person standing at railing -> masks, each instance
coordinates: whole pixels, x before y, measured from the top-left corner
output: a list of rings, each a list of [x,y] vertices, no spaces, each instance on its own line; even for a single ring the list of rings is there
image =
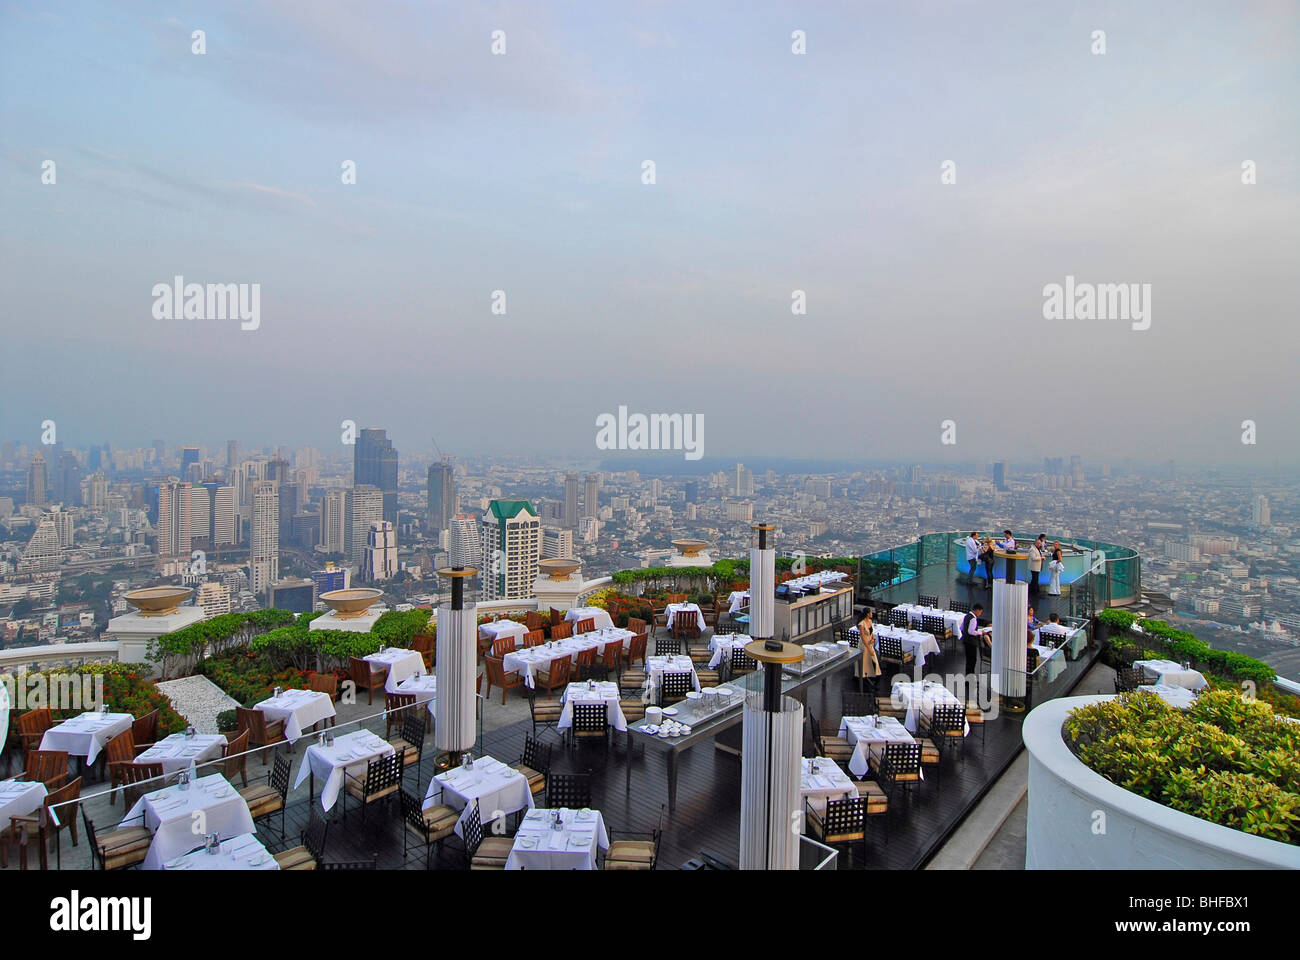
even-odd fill
[[[1054,596],[1061,596],[1061,590],[1060,578],[1064,568],[1061,551],[1057,547],[1052,554],[1052,559],[1048,565],[1050,579],[1047,594]]]
[[[1028,578],[1028,589],[1031,596],[1038,596],[1040,589],[1041,573],[1045,558],[1046,545],[1045,540],[1045,534],[1040,534],[1029,549]]]
[[[977,569],[981,552],[981,545],[976,532],[972,531],[965,542],[966,556],[968,563],[970,580],[973,584],[977,575]]]
[[[984,567],[985,577],[985,587],[990,589],[993,577],[993,569],[995,557],[995,549],[991,537],[984,539],[984,545],[980,555]]]

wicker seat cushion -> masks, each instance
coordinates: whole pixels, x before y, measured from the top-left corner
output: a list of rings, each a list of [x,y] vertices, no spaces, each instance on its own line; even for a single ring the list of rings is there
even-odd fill
[[[513,846],[512,838],[491,836],[483,839],[471,862],[471,869],[503,869]]]
[[[563,706],[558,700],[537,700],[533,708],[533,714],[538,720],[559,721],[563,710]]]
[[[427,829],[432,833],[446,835],[452,833],[461,813],[448,805],[439,804],[423,811],[423,818]]]
[[[940,762],[940,754],[938,749],[934,742],[927,738],[922,738],[917,741],[921,746],[921,762],[924,764],[935,764]]]
[[[114,869],[144,860],[153,839],[152,833],[145,827],[127,827],[104,834],[97,834],[96,841],[106,869]]]
[[[546,780],[545,774],[535,770],[521,762],[516,762],[508,765],[525,777],[529,784],[530,792],[537,793],[541,791],[545,788]]]
[[[317,867],[315,860],[305,846],[300,845],[293,848],[273,855],[281,870],[313,870]]]
[[[400,784],[392,784],[373,793],[366,798],[364,787],[364,780],[348,778],[346,786],[349,794],[366,802],[371,802],[395,793],[399,788]]]
[[[872,781],[863,780],[854,782],[859,795],[867,799],[867,815],[872,815],[886,812],[888,803],[886,796],[878,784]]]
[[[399,737],[388,741],[388,742],[394,749],[396,753],[403,754],[403,762],[404,766],[409,767],[415,765],[418,761],[420,753],[420,747],[410,743]]]
[[[251,816],[256,819],[266,814],[279,811],[283,805],[282,798],[276,790],[267,784],[256,784],[242,788],[237,791],[249,808]]]
[[[625,869],[648,868],[654,857],[654,845],[652,841],[627,840],[613,841],[608,849],[605,863],[606,869]],[[638,866],[627,866],[633,864]]]

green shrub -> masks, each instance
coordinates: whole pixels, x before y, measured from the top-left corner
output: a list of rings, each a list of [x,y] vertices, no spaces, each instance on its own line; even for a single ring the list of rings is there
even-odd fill
[[[1185,711],[1171,707],[1154,694],[1139,692],[1073,710],[1064,725],[1067,741],[1082,762],[1113,783],[1172,808],[1226,826],[1284,842],[1300,844],[1300,725],[1280,721],[1269,704],[1244,698],[1230,689],[1205,692]]]

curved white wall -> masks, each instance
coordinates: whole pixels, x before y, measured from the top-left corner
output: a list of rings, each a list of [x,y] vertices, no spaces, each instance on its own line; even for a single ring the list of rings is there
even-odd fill
[[[1035,708],[1024,718],[1023,737],[1029,756],[1028,811],[1026,862],[1027,869],[1300,869],[1300,847],[1254,836],[1171,809],[1115,785],[1081,763],[1064,742],[1061,728],[1069,712],[1077,707],[1114,698],[1108,695],[1054,699]]]

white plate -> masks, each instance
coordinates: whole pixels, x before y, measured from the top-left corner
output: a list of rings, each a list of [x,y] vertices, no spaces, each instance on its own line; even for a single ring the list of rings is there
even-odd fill
[[[679,713],[676,707],[671,707],[663,709],[663,714],[667,716],[675,716]]]
[[[703,694],[701,691],[688,691],[685,695],[687,699],[692,700],[697,700],[702,698]]]
[[[728,696],[732,695],[735,691],[731,688],[726,686],[721,686],[716,688],[715,692],[722,695]]]

